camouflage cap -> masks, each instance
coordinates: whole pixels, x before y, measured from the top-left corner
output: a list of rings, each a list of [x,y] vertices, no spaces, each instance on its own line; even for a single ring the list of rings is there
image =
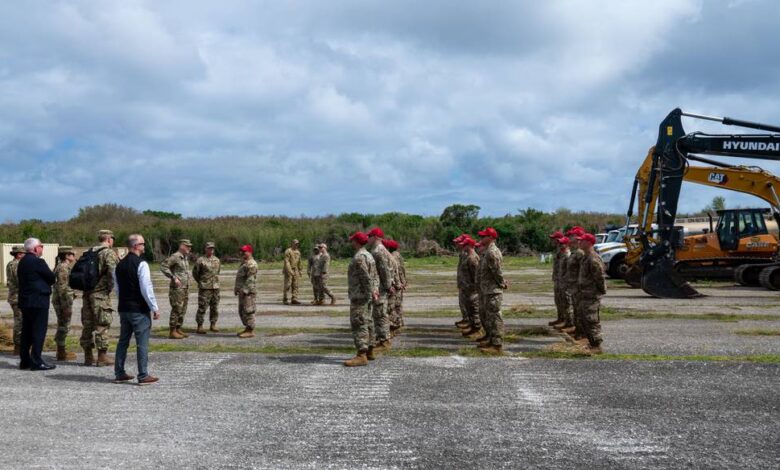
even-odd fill
[[[215,248],[215,243],[213,242],[207,242],[205,245],[205,247],[206,249],[211,248]]]
[[[292,244],[295,245],[299,245],[300,243],[298,239],[294,239],[293,241],[292,239]]]
[[[100,229],[98,233],[98,237],[109,236],[113,238],[115,236],[114,235],[113,231],[106,229]]]
[[[75,253],[72,246],[65,245],[61,245],[58,249],[58,254],[75,254]]]
[[[190,240],[188,239],[183,239],[179,240],[179,242],[180,245],[184,245],[190,247],[192,247],[193,246]]]
[[[25,253],[25,252],[22,246],[16,245],[14,245],[11,250],[10,254],[13,255],[20,253]]]

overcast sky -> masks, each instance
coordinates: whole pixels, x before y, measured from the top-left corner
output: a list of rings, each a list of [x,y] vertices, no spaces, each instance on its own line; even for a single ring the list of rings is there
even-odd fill
[[[478,203],[485,214],[502,215],[524,207],[625,212],[635,170],[655,140],[658,124],[672,108],[780,124],[780,68],[778,58],[780,7],[774,0],[534,1],[225,1],[122,1],[25,1],[0,3],[0,220],[71,218],[81,206],[113,202],[138,208],[176,211],[186,215],[253,214],[318,215],[346,212],[406,212],[437,215],[451,203]],[[686,185],[680,210],[698,210],[719,192]],[[756,200],[725,194],[728,204],[764,206]],[[688,131],[714,128],[687,120]],[[780,164],[763,162],[764,168],[780,174]]]

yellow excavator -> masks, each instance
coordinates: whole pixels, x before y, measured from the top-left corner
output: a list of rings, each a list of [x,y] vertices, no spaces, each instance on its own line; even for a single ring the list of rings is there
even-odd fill
[[[777,237],[768,231],[765,216],[770,209],[732,209],[717,211],[719,218],[715,227],[711,215],[709,229],[703,234],[686,236],[675,252],[675,274],[687,280],[699,278],[732,279],[743,285],[764,285],[772,290],[780,287],[768,281],[780,276],[780,271],[774,276],[767,275],[762,283],[762,273],[779,271],[776,264],[780,247]],[[780,178],[757,167],[735,166],[695,166],[689,165],[683,176],[683,181],[754,195],[767,202],[776,221],[780,221],[780,208],[774,196],[780,189]],[[637,234],[626,237],[627,251],[624,262],[628,268],[624,276],[625,281],[634,287],[641,287],[642,266],[639,262],[643,247]],[[652,147],[637,173],[635,180],[638,196],[639,213],[643,212],[654,151]],[[656,179],[648,213],[653,213],[660,182]],[[647,232],[652,231],[647,221],[643,229]]]
[[[756,195],[770,204],[773,216],[780,222],[780,200],[777,193],[780,188],[774,176],[758,168],[731,165],[705,158],[699,154],[774,160],[780,160],[780,127],[723,117],[715,117],[685,112],[676,108],[661,122],[657,141],[637,174],[627,215],[627,225],[633,215],[634,204],[638,194],[639,231],[635,237],[626,240],[629,245],[628,263],[633,265],[627,276],[630,282],[638,282],[647,294],[663,298],[693,298],[701,295],[688,282],[689,278],[730,270],[743,283],[757,281],[769,288],[780,288],[780,264],[777,260],[777,239],[768,234],[762,209],[720,211],[717,229],[700,236],[684,237],[684,228],[674,225],[683,180]],[[701,132],[685,133],[682,124],[682,117],[713,121],[729,125],[772,132],[768,134],[706,134]],[[698,161],[711,167],[690,166],[690,161]],[[653,211],[658,228],[651,228]]]

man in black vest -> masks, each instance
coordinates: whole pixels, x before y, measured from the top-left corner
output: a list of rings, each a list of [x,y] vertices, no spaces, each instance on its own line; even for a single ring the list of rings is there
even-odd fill
[[[55,275],[42,258],[43,246],[37,238],[29,238],[24,244],[26,254],[19,262],[17,274],[19,290],[18,305],[22,312],[22,332],[20,342],[20,369],[41,370],[47,370],[56,369],[55,365],[46,364],[42,359],[41,354],[47,330],[51,287],[55,281]]]
[[[124,367],[131,336],[135,335],[137,350],[138,385],[146,385],[158,382],[158,378],[147,374],[148,346],[152,323],[152,319],[159,320],[159,310],[152,286],[150,270],[148,264],[141,257],[145,249],[145,240],[141,235],[133,234],[128,237],[127,245],[129,250],[128,255],[119,262],[114,273],[114,283],[116,287],[118,300],[118,311],[120,318],[120,334],[115,359],[115,383],[121,383],[131,381],[134,377],[127,374]]]

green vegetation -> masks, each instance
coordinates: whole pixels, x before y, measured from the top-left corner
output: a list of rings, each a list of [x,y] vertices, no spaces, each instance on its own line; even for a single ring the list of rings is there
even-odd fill
[[[256,259],[279,260],[292,239],[300,239],[303,253],[308,253],[316,242],[328,243],[332,256],[344,258],[352,255],[347,237],[355,231],[380,225],[388,236],[401,242],[404,253],[409,256],[424,256],[434,252],[423,241],[434,241],[443,249],[453,249],[451,239],[462,231],[473,234],[487,226],[493,226],[499,232],[501,248],[511,254],[531,254],[536,251],[552,250],[548,236],[551,231],[581,225],[594,232],[608,224],[621,224],[620,215],[569,211],[562,208],[550,214],[529,208],[500,217],[479,217],[479,206],[457,204],[444,209],[440,217],[399,213],[371,214],[352,213],[321,217],[248,216],[224,216],[212,218],[186,218],[175,212],[152,210],[141,211],[116,204],[105,204],[81,208],[76,216],[66,221],[46,222],[34,219],[0,225],[0,239],[18,241],[33,236],[49,242],[81,246],[94,246],[97,229],[112,228],[120,242],[128,235],[135,232],[143,233],[147,240],[147,258],[159,260],[176,249],[180,238],[188,238],[194,243],[196,253],[208,241],[214,241],[221,257],[237,257],[237,247],[248,242],[254,246]],[[444,261],[447,267],[453,266],[454,258]]]
[[[780,336],[780,329],[764,329],[758,328],[756,329],[752,329],[742,330],[736,331],[736,334],[746,336]]]

